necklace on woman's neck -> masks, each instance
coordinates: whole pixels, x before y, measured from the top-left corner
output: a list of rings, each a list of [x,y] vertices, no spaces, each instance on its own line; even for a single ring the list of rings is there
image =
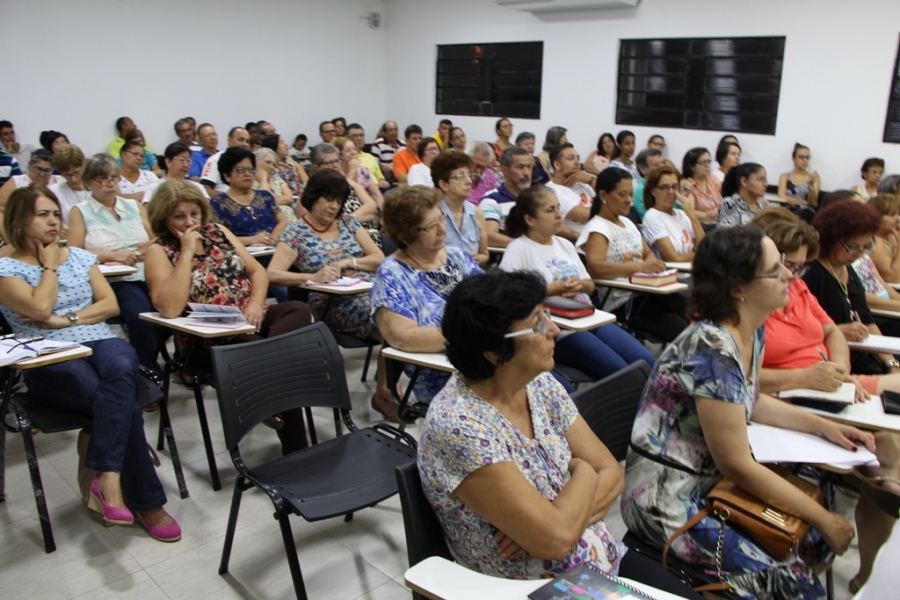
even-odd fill
[[[847,285],[845,285],[837,275],[831,264],[829,259],[825,258],[819,258],[820,262],[824,261],[829,271],[834,278],[839,284],[845,296],[848,296],[848,292]]]
[[[330,230],[334,222],[330,223],[323,228],[319,228],[314,225],[308,218],[306,214],[301,217],[307,225],[314,231],[317,233],[324,233]]]
[[[428,269],[423,266],[408,250],[409,249],[405,249],[404,252],[406,255],[408,257],[418,266],[420,270],[425,271],[434,270],[436,269]]]

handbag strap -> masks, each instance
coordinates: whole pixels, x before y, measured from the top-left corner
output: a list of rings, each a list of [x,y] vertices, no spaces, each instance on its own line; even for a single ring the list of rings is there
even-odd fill
[[[667,570],[667,556],[671,545],[677,538],[696,525],[704,518],[712,513],[711,509],[706,505],[700,511],[669,537],[662,551],[662,567]],[[732,585],[723,581],[720,583],[713,583],[707,584],[693,588],[695,592],[714,591],[728,591],[732,589]],[[717,569],[719,578],[722,579],[720,563],[722,558],[717,555]],[[717,554],[721,553],[721,548],[717,548]],[[724,531],[724,522],[723,524],[723,533]]]

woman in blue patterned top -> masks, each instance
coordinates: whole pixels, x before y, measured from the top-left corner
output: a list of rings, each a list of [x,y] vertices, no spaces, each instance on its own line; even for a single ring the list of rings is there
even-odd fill
[[[658,549],[681,527],[704,507],[709,490],[725,476],[747,493],[811,524],[808,534],[801,539],[797,551],[784,561],[774,558],[739,529],[710,515],[673,541],[670,552],[688,564],[701,569],[731,585],[739,596],[746,598],[817,598],[824,593],[815,571],[848,548],[855,529],[842,516],[830,512],[753,458],[746,429],[749,421],[816,434],[840,446],[855,449],[858,442],[874,451],[874,435],[820,417],[759,392],[758,374],[764,351],[764,321],[773,310],[785,307],[789,301],[788,288],[793,278],[772,240],[755,227],[737,226],[715,230],[701,241],[693,263],[690,313],[699,317],[663,352],[650,376],[635,420],[626,468],[626,487],[622,501],[622,516],[630,531]]]
[[[383,217],[383,230],[400,249],[383,261],[376,274],[374,286],[370,294],[370,314],[383,337],[390,345],[403,351],[433,353],[443,351],[445,340],[440,328],[444,307],[449,295],[460,281],[482,271],[470,254],[458,248],[445,245],[446,229],[438,200],[432,191],[420,186],[410,186],[386,198]],[[447,381],[449,375],[432,369],[422,369],[414,389],[418,402],[428,403]],[[397,414],[396,406],[391,402],[378,405],[389,414]]]
[[[92,431],[84,465],[100,474],[92,483],[89,508],[101,515],[107,524],[130,525],[136,520],[147,528],[151,536],[162,541],[177,541],[181,536],[180,527],[163,508],[166,497],[148,453],[141,408],[136,399],[137,353],[128,343],[114,336],[104,321],[120,312],[113,291],[97,267],[97,256],[78,248],[61,248],[57,240],[61,223],[59,203],[54,194],[45,188],[30,186],[15,191],[10,197],[4,217],[8,241],[15,251],[0,261],[0,309],[15,333],[21,337],[39,335],[47,339],[78,342],[92,349],[92,356],[25,371],[22,375],[34,400],[51,407],[92,417]]]
[[[485,574],[516,579],[550,578],[584,563],[606,573],[637,579],[660,589],[695,599],[700,597],[651,560],[629,551],[611,534],[602,520],[624,487],[624,475],[615,458],[591,430],[562,386],[547,372],[553,367],[554,338],[559,332],[542,307],[547,285],[538,273],[519,271],[476,275],[460,283],[448,299],[442,325],[449,359],[458,370],[429,406],[418,451],[418,466],[424,491],[440,522],[452,554],[462,565]]]

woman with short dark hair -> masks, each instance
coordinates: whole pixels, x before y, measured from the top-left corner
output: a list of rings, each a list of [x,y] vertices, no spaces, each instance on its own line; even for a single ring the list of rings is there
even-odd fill
[[[739,165],[741,161],[741,148],[737,143],[726,141],[719,144],[716,150],[716,160],[718,164],[718,168],[712,175],[722,184],[728,172]]]
[[[699,147],[689,150],[684,157],[682,167],[682,185],[689,187],[694,200],[694,207],[700,220],[706,222],[712,222],[717,219],[719,210],[722,203],[722,193],[720,181],[711,175],[711,166],[712,162],[709,151],[705,148]]]
[[[596,148],[590,154],[584,162],[584,170],[594,175],[598,174],[609,166],[611,160],[613,160],[617,150],[617,146],[614,138],[611,133],[606,132],[599,137]]]
[[[461,282],[449,297],[441,330],[447,341],[447,357],[458,371],[433,401],[424,423],[418,453],[418,465],[424,492],[439,519],[448,544],[459,563],[477,572],[513,579],[537,579],[555,576],[584,563],[602,572],[632,578],[686,598],[701,598],[656,563],[627,548],[608,531],[603,519],[618,497],[623,486],[623,473],[616,460],[589,427],[564,389],[547,372],[555,365],[552,356],[557,328],[544,311],[545,280],[536,274],[521,271],[480,274]]]
[[[698,319],[663,352],[646,385],[634,425],[626,466],[626,486],[622,503],[622,516],[630,532],[655,547],[662,547],[688,520],[706,506],[706,493],[725,476],[747,494],[798,517],[812,526],[785,562],[771,556],[742,530],[710,514],[673,541],[669,552],[693,567],[716,573],[742,598],[817,598],[825,594],[815,569],[830,562],[834,555],[846,552],[855,530],[842,516],[832,513],[754,459],[748,441],[747,424],[750,419],[763,424],[817,434],[842,447],[853,450],[858,442],[875,451],[873,434],[827,420],[759,392],[758,372],[764,349],[764,321],[772,310],[784,307],[788,301],[787,289],[792,277],[774,243],[758,228],[739,226],[714,230],[701,241],[693,263],[690,313]]]
[[[885,163],[883,159],[879,158],[869,158],[864,161],[861,170],[861,176],[865,183],[862,185],[855,186],[851,189],[866,201],[878,193],[878,188],[884,173]]]

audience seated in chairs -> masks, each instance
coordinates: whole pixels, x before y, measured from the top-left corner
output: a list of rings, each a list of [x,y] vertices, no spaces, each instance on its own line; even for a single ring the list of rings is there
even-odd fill
[[[293,206],[294,202],[293,195],[289,186],[280,176],[275,173],[275,166],[277,162],[277,156],[272,149],[262,147],[253,152],[258,166],[254,176],[253,189],[267,191],[274,196],[280,211],[287,216],[289,223],[295,221],[296,217]]]
[[[270,279],[275,285],[300,287],[308,283],[330,283],[342,277],[349,277],[371,282],[385,256],[352,215],[342,215],[342,209],[351,189],[346,179],[337,170],[325,169],[314,172],[307,183],[300,201],[306,210],[305,214],[283,233],[268,269]],[[347,334],[360,339],[372,338],[380,343],[381,335],[369,316],[369,294],[359,294],[336,296],[310,291],[308,303],[316,321],[324,321],[332,331]],[[381,406],[393,406],[393,399],[385,386],[383,360],[379,359],[377,392],[372,399],[372,407],[390,417],[396,417],[396,411],[391,414]]]
[[[712,222],[716,221],[723,200],[721,182],[711,174],[712,159],[708,149],[701,147],[690,149],[685,155],[682,163],[681,184],[684,188],[686,194],[689,189],[697,215],[702,222]]]
[[[8,199],[13,191],[33,184],[45,187],[57,184],[63,181],[61,177],[54,175],[52,166],[53,154],[45,149],[39,149],[32,152],[28,167],[28,174],[13,175],[0,189],[0,215],[2,215]],[[0,235],[5,239],[2,229]]]
[[[142,143],[136,139],[125,142],[122,148],[119,162],[121,166],[120,177],[118,181],[119,193],[123,198],[135,200],[143,203],[147,189],[160,178],[152,171],[141,168],[145,150]]]
[[[545,282],[538,274],[495,272],[465,279],[449,296],[441,330],[447,341],[447,356],[458,371],[432,402],[421,435],[417,461],[423,489],[436,514],[455,558],[463,565],[478,572],[513,579],[536,579],[557,576],[582,562],[606,573],[628,577],[687,598],[701,598],[659,565],[628,549],[609,532],[603,518],[621,494],[625,482],[620,465],[581,417],[569,396],[548,372],[553,366],[554,338],[560,331],[544,312]]]
[[[506,271],[532,270],[540,274],[546,282],[546,296],[571,298],[590,306],[595,286],[571,242],[558,235],[563,222],[558,200],[552,189],[544,186],[534,186],[521,193],[507,219],[507,229],[514,239],[507,248],[500,263],[500,269]],[[599,380],[641,359],[651,365],[655,362],[651,353],[633,336],[616,324],[609,324],[588,331],[562,332],[557,338],[554,356],[560,362],[586,372]]]
[[[290,188],[290,192],[292,196],[298,196],[302,193],[303,187],[306,183],[308,179],[308,175],[303,167],[297,162],[293,158],[290,154],[287,144],[283,137],[277,134],[266,135],[262,140],[261,146],[274,151],[277,157],[277,161],[274,167],[274,174],[284,180]]]
[[[4,218],[9,244],[15,249],[10,256],[0,259],[0,310],[18,337],[40,336],[50,340],[78,342],[92,349],[92,355],[86,358],[66,361],[23,372],[25,382],[34,400],[51,408],[90,416],[93,424],[84,465],[100,474],[91,484],[90,510],[99,514],[106,524],[129,525],[136,521],[145,527],[151,536],[161,541],[174,542],[181,538],[181,528],[163,508],[166,497],[148,452],[141,408],[136,398],[137,354],[129,344],[113,335],[104,321],[119,313],[115,295],[96,265],[97,257],[81,248],[60,248],[58,234],[62,223],[59,205],[53,193],[41,186],[31,186],[15,191],[10,198]]]
[[[53,167],[60,175],[62,182],[46,186],[56,195],[61,207],[64,229],[68,226],[68,220],[72,207],[88,199],[90,192],[85,189],[84,183],[81,178],[81,172],[85,158],[83,153],[76,145],[64,145],[53,156]],[[60,231],[61,236],[64,236],[65,231]]]
[[[838,514],[830,512],[774,472],[756,462],[749,449],[747,420],[817,434],[843,448],[855,448],[858,442],[875,451],[874,435],[820,417],[759,392],[758,372],[764,349],[763,323],[772,310],[783,308],[788,302],[787,289],[792,277],[774,243],[755,227],[739,226],[712,231],[700,244],[693,263],[690,311],[699,317],[660,357],[645,388],[633,430],[625,471],[626,485],[622,501],[622,516],[631,533],[659,549],[706,504],[706,493],[725,476],[743,491],[812,525],[796,550],[784,561],[774,558],[738,528],[710,513],[673,541],[669,552],[687,564],[710,573],[721,572],[722,582],[732,585],[734,594],[747,598],[818,598],[825,593],[815,571],[846,551],[854,535],[854,527]]]
[[[379,210],[379,206],[362,185],[357,181],[356,177],[351,177],[344,174],[351,188],[350,196],[344,203],[342,215],[352,215],[365,229],[377,229],[377,221]],[[313,148],[311,154],[311,160],[314,172],[324,169],[332,169],[342,174],[340,153],[336,147],[329,143],[322,143]],[[300,202],[295,207],[297,217],[302,217],[306,210]]]
[[[750,222],[764,231],[782,255],[784,268],[790,273],[789,300],[786,306],[774,309],[765,322],[765,355],[759,374],[760,391],[769,394],[791,389],[803,388],[834,392],[846,381],[857,385],[857,402],[871,401],[869,394],[880,394],[886,390],[900,392],[900,373],[880,375],[851,375],[850,351],[843,334],[822,309],[799,275],[808,261],[816,259],[819,249],[817,232],[785,208],[773,207],[762,212]],[[855,518],[859,534],[860,570],[850,583],[851,591],[855,592],[868,578],[877,551],[892,529],[896,520],[896,508],[900,506],[900,496],[889,497],[882,493],[881,506],[872,496],[873,492],[900,493],[897,441],[889,433],[876,434],[876,446],[885,462],[877,467],[859,467],[860,472],[873,480],[864,484],[856,507]],[[895,481],[878,480],[879,476],[893,477]]]
[[[489,188],[485,194],[474,190],[483,186],[486,179],[498,180],[492,168],[479,166],[478,160],[486,162],[491,151],[484,142],[476,142],[473,146],[473,172],[471,176],[473,190],[469,198],[470,203],[477,196],[475,203],[481,209],[485,217],[488,242],[489,247],[506,247],[512,239],[505,233],[505,220],[519,194],[533,184],[534,157],[528,151],[522,148],[507,149],[500,158],[500,170],[503,176],[502,181],[493,188]],[[474,157],[481,156],[480,160]],[[479,176],[479,168],[482,172]]]
[[[803,206],[809,206],[814,208],[818,206],[818,198],[821,186],[819,174],[815,171],[810,172],[808,168],[811,158],[810,149],[802,144],[796,143],[792,152],[793,170],[780,176],[778,188],[778,196],[784,201]]]
[[[162,183],[149,207],[149,220],[152,232],[159,237],[146,252],[146,275],[153,305],[165,319],[183,316],[189,303],[238,305],[249,324],[257,328],[257,333],[225,338],[225,343],[236,343],[277,336],[309,325],[312,321],[308,307],[303,303],[291,301],[269,306],[265,302],[268,279],[264,268],[249,253],[237,237],[225,227],[210,223],[211,211],[203,196],[190,182],[173,180]],[[307,442],[302,410],[282,414],[285,424],[278,432],[284,455],[306,446]],[[187,344],[186,336],[176,334],[176,343],[183,351]],[[209,361],[208,352],[203,351],[197,359],[206,368]],[[214,338],[218,342],[224,338]]]
[[[143,160],[140,164],[140,169],[151,172],[158,177],[163,175],[162,170],[158,164],[157,158],[155,154],[146,143],[142,132],[139,129],[135,128],[127,132],[124,137],[125,144],[134,141],[139,143],[143,152]],[[120,165],[124,165],[121,153],[118,159]],[[124,149],[124,143],[122,148]]]
[[[166,165],[166,173],[165,177],[149,185],[145,191],[142,202],[146,204],[152,201],[153,196],[156,190],[163,181],[170,180],[183,180],[188,181],[197,187],[204,197],[208,199],[208,194],[205,188],[198,183],[188,178],[192,164],[192,154],[189,148],[180,142],[175,142],[166,147],[164,158]]]
[[[435,158],[441,153],[440,144],[434,137],[423,138],[419,144],[417,152],[419,158],[421,162],[411,167],[408,175],[407,182],[408,185],[421,185],[430,188],[435,188],[431,173],[431,166]]]
[[[678,171],[671,167],[663,166],[650,172],[642,191],[644,204],[647,208],[642,222],[642,234],[646,242],[663,261],[672,262],[689,262],[693,259],[696,247],[705,235],[700,219],[700,213],[695,206],[696,200],[691,196],[684,196],[679,193]],[[676,202],[681,208],[675,208]]]
[[[764,199],[767,187],[767,179],[765,167],[755,163],[744,163],[739,166],[730,170],[722,185],[723,200],[719,210],[716,222],[718,227],[724,227],[747,224],[758,213],[769,205]]]
[[[412,352],[443,352],[445,339],[440,328],[445,303],[451,291],[465,278],[482,271],[470,254],[456,247],[443,244],[446,234],[443,216],[437,199],[432,191],[419,186],[410,186],[386,197],[383,219],[385,233],[400,249],[384,260],[378,269],[370,298],[370,313],[385,341],[396,349]],[[417,401],[427,404],[446,382],[449,375],[432,369],[422,369],[414,389]],[[396,416],[397,406],[382,404],[378,406],[389,416]]]
[[[659,273],[666,269],[664,262],[654,255],[637,228],[627,217],[632,205],[632,179],[629,172],[611,166],[598,175],[596,185],[597,196],[591,208],[592,217],[576,242],[576,246],[585,252],[587,271],[593,279],[613,279],[637,273]],[[602,287],[598,289],[601,301],[606,298],[600,309],[615,313],[620,320],[643,332],[648,333],[667,342],[674,340],[688,325],[684,315],[684,298],[678,294],[666,295],[646,294],[634,303],[634,309],[630,315],[632,291]]]
[[[611,133],[602,133],[599,138],[595,149],[588,156],[584,163],[584,170],[589,173],[594,175],[598,174],[609,166],[611,160],[613,160],[617,146],[614,138]]]
[[[375,201],[379,208],[383,206],[383,197],[377,181],[373,173],[365,166],[361,164],[356,140],[349,137],[336,137],[334,141],[334,147],[338,150],[341,161],[339,169],[346,179],[355,183],[366,192],[371,199]]]
[[[151,369],[154,365],[155,338],[153,325],[140,319],[139,313],[153,311],[145,279],[143,257],[155,236],[152,234],[144,206],[137,201],[117,196],[118,165],[108,154],[96,154],[87,159],[82,169],[82,179],[90,192],[90,198],[71,210],[68,245],[86,250],[96,255],[99,263],[115,263],[135,267],[138,272],[110,279],[110,285],[115,293],[128,334],[128,339],[137,352],[140,364]],[[122,152],[127,155],[131,142],[126,142]]]

